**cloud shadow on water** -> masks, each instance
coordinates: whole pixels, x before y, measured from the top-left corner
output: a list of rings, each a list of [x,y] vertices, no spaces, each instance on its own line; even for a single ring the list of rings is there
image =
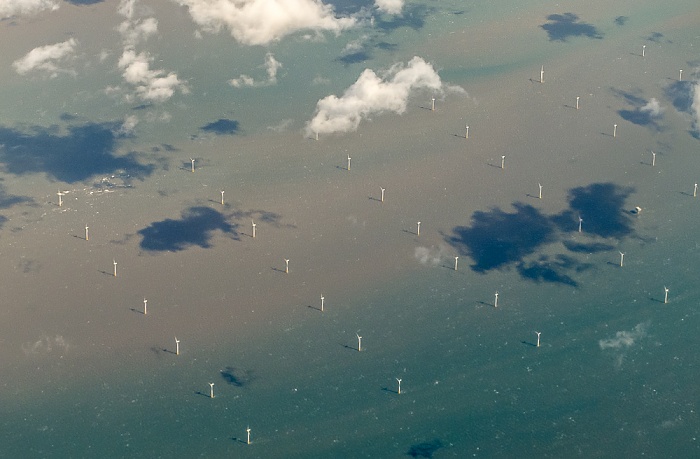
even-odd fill
[[[337,16],[343,16],[355,14],[359,12],[363,9],[367,9],[371,8],[374,4],[374,0],[326,0],[322,3],[333,6],[335,12]]]
[[[0,160],[6,172],[16,175],[44,173],[51,178],[69,183],[73,183],[85,181],[96,175],[110,174],[116,171],[123,170],[133,177],[139,178],[150,175],[155,168],[153,164],[144,165],[140,164],[135,153],[117,156],[115,152],[118,144],[118,123],[87,123],[80,125],[67,126],[65,133],[58,126],[44,127],[34,126],[26,130],[22,130],[0,126]]]
[[[611,89],[613,94],[624,99],[628,104],[636,106],[631,109],[624,109],[618,110],[618,114],[625,120],[637,125],[648,127],[661,132],[662,128],[658,123],[663,117],[663,110],[656,99],[653,98],[648,101],[639,95],[642,91],[637,90],[633,92],[615,89]]]
[[[427,17],[436,11],[436,9],[424,5],[407,3],[404,7],[401,15],[388,17],[380,16],[375,18],[375,27],[384,31],[389,31],[404,27],[410,28],[414,30],[418,30],[424,27]]]
[[[64,0],[67,2],[74,5],[79,6],[83,6],[92,5],[103,2],[105,0]]]
[[[547,32],[550,41],[556,41],[565,42],[570,37],[585,37],[595,39],[602,39],[603,35],[593,25],[579,21],[578,15],[571,13],[566,13],[562,14],[552,14],[546,17],[549,22],[539,26]]]
[[[470,267],[476,272],[483,273],[496,269],[502,270],[514,267],[523,278],[536,282],[548,282],[576,286],[575,274],[594,268],[591,264],[580,262],[574,255],[582,253],[592,253],[612,250],[616,245],[610,243],[609,239],[620,240],[633,234],[632,219],[624,207],[626,200],[634,189],[620,187],[612,183],[596,183],[570,190],[567,209],[557,214],[547,215],[529,205],[518,202],[513,204],[514,212],[506,212],[496,207],[487,212],[479,211],[473,213],[470,226],[453,227],[452,234],[445,237],[446,242],[457,249],[459,253],[471,257],[474,263]],[[568,253],[538,254],[545,246],[552,247],[553,243],[561,243]],[[583,233],[573,241],[567,236],[578,232],[579,215],[583,218]],[[605,237],[606,241],[594,240]]]
[[[611,183],[597,183],[582,187],[578,187],[569,191],[569,209],[551,218],[563,232],[578,232],[578,219],[580,215],[583,220],[583,230],[586,234],[598,236],[605,238],[614,238],[618,239],[630,235],[633,231],[631,217],[624,207],[626,200],[634,190],[630,188],[623,188]]]
[[[342,55],[341,57],[337,58],[337,60],[345,65],[349,65],[351,64],[364,62],[371,59],[372,57],[366,50],[362,50],[360,51],[354,52]]]
[[[222,119],[209,123],[199,129],[203,131],[213,133],[219,135],[234,135],[239,133],[240,127],[239,121],[234,120],[226,119]]]
[[[213,236],[213,232],[217,230],[229,235],[236,240],[240,239],[237,230],[238,225],[229,223],[225,215],[211,208],[201,206],[189,208],[182,212],[182,218],[178,220],[170,219],[152,223],[147,227],[137,232],[143,237],[139,247],[145,250],[155,252],[169,251],[173,252],[184,250],[192,246],[207,248],[211,247],[210,241]]]
[[[475,261],[471,269],[482,273],[489,270],[502,268],[514,262],[521,261],[524,257],[533,253],[539,246],[553,241],[555,237],[555,227],[548,217],[544,215],[532,206],[521,203],[514,203],[515,212],[508,213],[496,208],[488,212],[478,211],[472,215],[472,226],[468,227],[462,226],[454,228],[454,236],[447,240],[450,244],[460,249],[461,253],[466,253]]]
[[[237,387],[242,387],[248,384],[253,378],[251,372],[246,370],[242,370],[238,368],[227,366],[226,368],[220,371],[221,377],[230,385]]]
[[[570,251],[576,253],[593,253],[609,251],[615,248],[613,245],[602,243],[581,243],[573,241],[563,241],[564,246]]]
[[[11,207],[17,204],[26,203],[33,203],[34,201],[31,197],[8,194],[4,186],[0,184],[0,209],[6,209]]]
[[[672,104],[677,111],[685,113],[691,113],[693,100],[693,83],[690,81],[675,81],[666,87],[664,91],[665,96]]]
[[[664,37],[663,33],[658,32],[654,32],[645,37],[646,40],[656,43],[660,43]],[[670,40],[669,43],[671,43]]]
[[[407,455],[414,458],[432,458],[434,453],[445,446],[440,439],[435,439],[430,441],[412,445],[409,449],[406,454]]]
[[[568,271],[579,272],[592,268],[592,265],[578,262],[575,258],[563,254],[559,254],[554,257],[542,256],[537,261],[519,263],[517,266],[517,271],[523,278],[538,282],[548,282],[566,284],[574,287],[578,285],[576,281],[569,275],[564,273]]]
[[[660,117],[658,116],[654,116],[651,112],[643,110],[640,108],[636,108],[632,110],[619,110],[618,113],[625,120],[637,125],[650,127],[656,130],[661,130],[661,126],[659,126],[656,120]]]

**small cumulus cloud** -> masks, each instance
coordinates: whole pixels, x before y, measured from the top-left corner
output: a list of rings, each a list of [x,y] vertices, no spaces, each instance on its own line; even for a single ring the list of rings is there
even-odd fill
[[[421,89],[430,90],[434,93],[442,94],[446,91],[466,92],[461,88],[445,85],[431,64],[416,56],[405,65],[400,63],[394,65],[381,75],[377,75],[372,69],[365,69],[356,82],[348,88],[342,96],[330,95],[318,101],[314,118],[307,123],[306,130],[307,135],[318,133],[348,132],[357,130],[360,122],[373,114],[387,111],[401,114],[406,110],[408,99],[413,91]]]
[[[647,334],[648,323],[640,323],[629,331],[620,331],[616,332],[615,337],[599,340],[599,345],[602,350],[609,349],[622,349],[631,347],[638,341],[648,335]]]
[[[60,352],[68,350],[71,347],[61,334],[54,337],[46,336],[41,337],[36,341],[32,341],[25,343],[21,346],[23,351],[27,355],[51,353],[52,351],[57,350]]]
[[[151,17],[143,18],[137,18],[137,0],[122,0],[117,9],[119,14],[125,17],[125,21],[121,23],[117,30],[121,33],[124,48],[117,65],[122,72],[123,79],[136,90],[136,97],[143,101],[150,102],[164,102],[171,98],[178,89],[182,93],[188,93],[187,85],[179,78],[176,73],[160,69],[151,69],[152,57],[147,51],[137,52],[136,46],[157,33],[158,27],[157,19]],[[106,88],[108,93],[121,91],[119,87]],[[127,96],[127,100],[131,100],[134,96]]]
[[[420,246],[415,248],[414,253],[414,257],[422,264],[427,265],[436,266],[444,259],[449,255],[445,247],[441,245],[440,247],[436,248],[431,248]]]
[[[16,72],[22,76],[32,71],[39,71],[48,73],[52,78],[57,76],[60,73],[73,73],[75,72],[62,66],[67,61],[74,57],[75,53],[75,48],[78,43],[73,37],[67,41],[50,45],[41,46],[33,49],[23,57],[12,64]]]
[[[401,14],[404,4],[404,0],[375,0],[375,4],[376,8],[380,11],[388,14],[397,15]]]
[[[121,35],[124,43],[132,46],[138,43],[146,40],[150,37],[158,33],[158,21],[154,18],[149,18],[134,20],[136,21],[128,19],[122,22],[117,29]]]
[[[272,131],[274,132],[281,133],[287,131],[293,122],[293,120],[291,119],[285,119],[281,121],[276,125],[272,126],[268,126],[267,129]]]
[[[360,51],[364,50],[367,42],[369,38],[367,35],[364,35],[359,38],[351,41],[347,43],[342,52],[344,54],[354,53]]]
[[[186,6],[194,22],[208,32],[217,33],[226,28],[236,40],[243,44],[252,45],[265,45],[301,30],[309,30],[318,32],[329,31],[339,34],[342,30],[354,27],[357,23],[357,19],[352,17],[336,17],[332,6],[324,4],[319,0],[174,0],[180,4]]]
[[[235,87],[244,87],[242,86],[256,87],[269,86],[277,83],[277,72],[283,67],[281,63],[275,59],[273,54],[268,52],[266,56],[264,65],[266,70],[267,76],[266,80],[257,81],[253,78],[247,75],[242,75],[235,79],[229,80],[229,84]]]
[[[167,73],[163,70],[150,70],[150,64],[153,58],[146,52],[137,53],[132,49],[126,48],[119,60],[118,66],[123,72],[123,77],[125,81],[135,87],[137,95],[141,100],[152,102],[163,102],[171,98],[177,89],[184,94],[188,92],[187,88],[174,72]]]
[[[57,10],[59,7],[59,2],[52,0],[0,0],[0,19],[4,19],[12,17],[30,16],[38,13],[44,10]]]
[[[128,137],[133,135],[135,129],[139,122],[138,117],[133,115],[126,116],[124,120],[115,133],[119,136]]]
[[[654,118],[659,118],[662,114],[664,109],[660,105],[660,104],[656,98],[651,98],[645,105],[640,108],[641,112],[648,114],[649,117]]]

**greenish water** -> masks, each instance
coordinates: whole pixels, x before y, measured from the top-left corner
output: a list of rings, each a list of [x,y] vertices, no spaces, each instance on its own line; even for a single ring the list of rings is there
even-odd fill
[[[403,19],[375,16],[379,25],[306,39],[297,34],[266,46],[244,46],[225,33],[198,37],[185,9],[167,2],[143,3],[159,21],[159,34],[139,46],[155,55],[154,65],[177,72],[189,89],[158,105],[123,99],[129,90],[115,64],[122,50],[115,2],[70,6],[26,20],[0,22],[0,37],[13,51],[2,55],[0,126],[2,174],[3,309],[0,313],[0,441],[0,457],[638,457],[694,457],[698,455],[698,362],[697,201],[692,195],[699,163],[690,110],[673,97],[690,97],[691,83],[677,85],[677,66],[693,79],[697,42],[694,1],[661,9],[656,2],[595,3],[592,15],[579,3],[522,2],[517,6],[442,1],[409,3]],[[469,95],[439,97],[437,111],[426,110],[432,94],[417,91],[404,114],[374,114],[353,133],[328,135],[315,143],[301,132],[320,98],[345,91],[365,68],[383,69],[416,55],[433,63],[445,83],[462,86]],[[11,64],[36,46],[63,41],[70,34],[81,43],[71,74],[18,76]],[[283,64],[275,84],[235,89],[226,82],[243,74],[264,81],[267,51]],[[568,36],[550,41],[544,28],[549,14],[578,13],[579,19],[554,31]],[[202,127],[222,119],[239,123],[234,135],[219,135]],[[647,117],[641,107],[653,97],[664,107],[660,117]],[[127,115],[139,119],[130,135],[113,134]],[[359,40],[363,54],[348,58],[347,44]],[[56,190],[68,190],[65,206],[56,206]],[[93,19],[100,28],[80,28],[81,17]],[[547,83],[533,82],[544,62]],[[466,122],[472,125],[471,139],[459,138]],[[259,223],[255,241],[249,235],[251,219]],[[570,106],[575,94],[582,98],[581,111]],[[112,277],[112,259],[119,261],[120,276]],[[143,297],[149,297],[149,315],[141,314]],[[119,94],[105,94],[106,86],[122,86]],[[543,200],[536,198],[538,182],[545,184]],[[386,203],[378,202],[380,186],[387,189]],[[219,189],[226,189],[226,206],[219,205]],[[175,335],[181,340],[181,355],[174,355]],[[189,173],[189,158],[196,158],[197,173]],[[610,136],[613,122],[619,125],[619,139]],[[90,224],[90,244],[81,238]],[[363,2],[341,5],[355,11]],[[589,37],[591,25],[603,38]]]

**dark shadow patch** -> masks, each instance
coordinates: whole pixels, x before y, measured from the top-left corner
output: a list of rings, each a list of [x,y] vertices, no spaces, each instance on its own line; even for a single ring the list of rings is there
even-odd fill
[[[228,366],[220,372],[222,378],[230,385],[237,387],[242,387],[248,384],[253,378],[251,372],[233,367]]]
[[[201,127],[200,129],[206,132],[210,132],[219,135],[234,135],[238,133],[240,128],[239,122],[234,120],[226,119],[220,119]]]
[[[390,43],[383,41],[382,42],[378,42],[375,46],[380,50],[392,52],[397,50],[398,49],[398,45],[396,44]]]
[[[653,128],[656,130],[661,130],[661,126],[656,121],[662,117],[661,113],[656,113],[643,107],[641,108],[637,108],[633,110],[619,110],[618,113],[622,118],[634,124]]]
[[[588,254],[602,252],[613,250],[615,247],[609,244],[601,243],[581,243],[570,241],[564,241],[563,244],[569,251],[577,253],[586,253]]]
[[[119,123],[88,123],[83,125],[69,126],[64,134],[57,126],[43,127],[34,126],[24,131],[0,126],[0,159],[6,172],[16,175],[22,175],[36,173],[45,173],[50,178],[69,183],[82,182],[96,175],[111,174],[118,170],[126,171],[129,176],[139,178],[150,175],[155,168],[153,164],[143,165],[138,162],[136,152],[120,156],[115,155],[118,139]]]
[[[416,458],[432,458],[434,453],[438,450],[444,447],[444,445],[441,440],[435,439],[430,441],[417,444],[411,446],[406,454],[409,456]]]
[[[557,260],[553,261],[545,256],[536,261],[519,263],[517,266],[518,273],[524,278],[537,282],[546,282],[561,283],[575,287],[577,284],[570,276],[563,273],[562,270],[570,267],[565,264],[575,263],[574,260],[568,257],[564,260]]]
[[[77,116],[66,112],[59,114],[59,119],[62,121],[66,122],[73,121],[77,119]]]
[[[569,203],[570,209],[552,217],[552,221],[559,226],[560,230],[564,232],[574,232],[578,230],[578,220],[580,215],[583,219],[583,233],[591,234],[606,238],[620,238],[632,234],[631,219],[625,208],[625,202],[627,198],[634,190],[630,188],[622,188],[612,183],[597,183],[582,187],[574,188],[569,193]]]
[[[348,65],[365,62],[373,58],[373,50],[378,49],[384,51],[393,52],[399,47],[395,44],[389,43],[385,41],[377,41],[376,38],[370,38],[359,43],[359,44],[349,48],[339,57],[336,60],[347,66]]]
[[[182,218],[178,220],[168,219],[159,222],[155,222],[138,232],[143,238],[140,244],[141,248],[148,251],[180,251],[192,246],[207,248],[211,247],[210,242],[213,232],[218,230],[229,235],[236,240],[240,239],[237,230],[238,225],[229,223],[226,216],[219,212],[207,207],[192,207],[182,212]]]
[[[662,110],[658,102],[654,99],[647,100],[637,95],[640,91],[631,92],[620,90],[612,89],[613,94],[624,99],[628,103],[636,106],[631,109],[618,110],[618,113],[623,119],[637,125],[649,127],[658,131],[663,129],[658,123],[663,117]]]
[[[634,124],[640,125],[644,126],[649,124],[652,122],[647,114],[642,113],[637,110],[619,110],[618,113],[622,118]]]
[[[511,263],[522,261],[523,257],[533,253],[539,246],[555,240],[554,226],[548,217],[542,214],[534,207],[521,203],[514,203],[515,213],[507,213],[497,208],[493,209],[489,212],[477,211],[472,215],[472,227],[456,227],[453,231],[454,235],[448,239],[449,243],[458,248],[462,253],[466,253],[475,261],[471,269],[482,273],[492,269],[502,268]]]
[[[571,13],[566,13],[562,14],[553,14],[548,16],[547,19],[549,22],[539,26],[547,32],[550,41],[557,41],[564,42],[570,37],[585,37],[595,39],[602,39],[603,35],[593,25],[579,21],[578,15]]]
[[[430,8],[424,5],[416,4],[406,4],[403,9],[402,14],[397,16],[392,16],[387,19],[383,16],[375,17],[375,27],[384,31],[389,31],[404,27],[418,30],[424,27],[427,17],[437,10],[434,8]]]
[[[619,16],[614,19],[614,21],[615,25],[620,26],[624,26],[627,22],[629,19],[629,17],[625,16]]]
[[[672,104],[677,111],[685,113],[691,113],[693,100],[693,83],[690,81],[675,81],[666,87],[664,91],[665,96]]]
[[[542,246],[560,241],[571,254],[600,252],[614,249],[615,245],[596,241],[588,243],[561,240],[564,234],[578,232],[579,214],[583,219],[583,237],[622,238],[633,234],[631,213],[625,208],[625,201],[634,189],[619,187],[611,183],[596,183],[569,191],[569,208],[556,215],[544,215],[531,206],[520,203],[512,204],[516,212],[508,213],[496,208],[488,212],[478,211],[473,214],[471,227],[455,227],[451,236],[444,236],[446,242],[456,248],[460,254],[466,254],[473,259],[472,270],[481,273],[494,269],[514,267],[523,278],[536,282],[550,282],[574,286],[578,285],[573,275],[592,268],[592,264],[581,262],[569,254],[539,255],[535,258],[529,256],[535,254]]]
[[[349,65],[351,64],[364,62],[371,59],[372,57],[367,51],[363,50],[343,55],[336,59],[345,65]]]
[[[4,185],[0,184],[0,209],[5,209],[21,203],[34,203],[34,201],[31,197],[8,194],[5,189]]]
[[[105,0],[64,0],[67,2],[77,6],[84,6],[91,5],[103,2]]]
[[[628,104],[636,106],[642,106],[647,103],[647,100],[640,96],[641,90],[637,89],[630,91],[619,90],[611,87],[611,92],[616,96],[624,99]]]
[[[253,209],[254,210],[242,211],[236,211],[230,216],[236,220],[248,219],[253,220],[258,223],[263,223],[278,228],[295,228],[295,225],[289,224],[284,224],[280,223],[281,217],[279,214],[263,210]]]
[[[656,43],[660,43],[662,40],[664,36],[662,33],[656,32],[654,32],[644,38],[648,41]]]
[[[345,16],[355,14],[364,9],[367,10],[374,6],[374,0],[323,0],[325,4],[333,6],[336,16]]]

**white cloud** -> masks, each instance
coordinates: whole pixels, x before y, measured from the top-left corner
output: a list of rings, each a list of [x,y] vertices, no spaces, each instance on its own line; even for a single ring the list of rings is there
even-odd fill
[[[406,110],[408,99],[412,91],[419,89],[431,90],[433,94],[443,94],[446,90],[464,92],[462,88],[444,85],[439,76],[432,66],[419,57],[413,57],[406,66],[400,63],[394,65],[380,77],[371,69],[364,70],[356,82],[348,88],[341,97],[330,95],[318,101],[314,118],[306,124],[306,135],[339,132],[348,132],[357,130],[361,120],[373,114],[388,111],[400,114]]]
[[[290,126],[293,122],[293,120],[291,119],[283,119],[281,122],[274,126],[268,126],[267,129],[272,131],[275,132],[280,133],[286,131]]]
[[[118,14],[119,14],[130,20],[134,17],[135,12],[136,0],[121,0],[119,5],[117,9]]]
[[[118,62],[118,66],[122,73],[124,80],[136,89],[136,96],[143,101],[152,102],[163,102],[171,98],[177,89],[184,94],[188,92],[186,85],[180,80],[175,72],[168,72],[162,69],[154,70],[150,68],[153,59],[148,52],[137,52],[136,47],[140,42],[144,41],[157,33],[158,21],[153,17],[141,18],[136,18],[137,12],[137,0],[122,0],[117,9],[118,13],[126,18],[117,29],[123,38],[124,50]],[[107,88],[108,93],[117,91],[121,88]],[[127,100],[133,99],[133,96],[127,96]]]
[[[396,15],[400,14],[403,8],[404,4],[404,0],[375,0],[375,5],[379,11],[389,14]]]
[[[277,80],[277,74],[280,68],[282,68],[282,64],[274,58],[273,54],[268,52],[266,55],[265,64],[266,72],[268,76],[267,80],[261,81],[257,81],[247,75],[242,75],[235,79],[230,80],[228,83],[235,87],[249,86],[254,87],[267,86],[276,84]]]
[[[123,77],[125,81],[135,87],[138,97],[142,100],[150,102],[163,102],[171,98],[176,90],[178,90],[183,93],[187,93],[188,91],[185,85],[174,72],[167,73],[163,70],[150,70],[150,63],[152,59],[149,54],[145,52],[137,53],[131,48],[126,47],[118,63],[119,68],[123,70]]]
[[[367,35],[364,35],[359,38],[351,41],[347,43],[343,50],[343,54],[350,54],[362,51],[365,49],[365,44],[369,38]]]
[[[628,348],[635,344],[635,342],[647,335],[647,323],[640,323],[631,330],[629,331],[620,331],[616,332],[615,337],[606,339],[599,340],[599,347],[604,350],[609,348],[613,349]]]
[[[330,79],[318,75],[313,78],[312,82],[312,85],[326,85],[330,84]]]
[[[661,107],[657,99],[651,98],[644,106],[640,108],[640,111],[648,114],[650,117],[655,118],[661,116],[664,109]]]
[[[126,136],[130,136],[134,134],[135,127],[138,125],[139,121],[138,117],[134,115],[126,116],[123,122],[117,131],[117,135]]]
[[[16,16],[27,16],[32,15],[44,10],[57,10],[59,7],[59,2],[52,0],[0,0],[0,19],[3,19]]]
[[[52,78],[61,73],[75,73],[71,71],[60,67],[59,63],[68,60],[74,56],[75,48],[78,42],[73,38],[64,42],[38,47],[32,50],[23,57],[12,64],[18,74],[23,75],[35,70],[48,72]]]
[[[207,31],[217,34],[223,28],[227,28],[235,39],[241,43],[249,45],[265,45],[301,30],[328,31],[336,33],[356,25],[357,19],[350,17],[336,17],[332,6],[324,4],[319,0],[173,0],[187,7],[194,22]]]
[[[122,37],[125,46],[134,46],[140,42],[145,40],[157,33],[158,23],[156,19],[152,17],[142,18],[135,18],[137,5],[137,0],[121,0],[116,12],[127,19],[116,28]]]
[[[130,20],[127,20],[121,23],[117,29],[122,36],[123,40],[126,45],[134,45],[156,34],[158,29],[158,21],[154,18],[146,18],[134,21]]]

